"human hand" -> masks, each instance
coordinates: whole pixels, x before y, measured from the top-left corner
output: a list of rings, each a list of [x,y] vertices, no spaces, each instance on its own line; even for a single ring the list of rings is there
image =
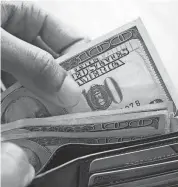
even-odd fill
[[[35,173],[34,168],[30,165],[27,157],[23,150],[19,147],[14,144],[10,143],[2,143],[1,146],[1,183],[2,187],[24,187],[28,185],[32,180],[34,177]]]
[[[78,101],[81,94],[78,86],[62,67],[59,66],[54,59],[67,52],[74,49],[81,41],[85,41],[83,37],[74,32],[61,22],[45,12],[33,4],[19,1],[15,2],[1,2],[1,33],[2,69],[10,73],[24,86],[30,90],[35,94],[48,100],[50,95],[51,96],[53,104],[65,106],[74,106]]]
[[[10,73],[23,85],[29,89],[34,93],[40,96],[40,97],[46,94],[50,95],[55,98],[53,103],[60,106],[62,104],[71,105],[75,105],[80,95],[80,91],[77,84],[67,74],[67,72],[56,63],[55,58],[59,57],[67,52],[72,50],[83,42],[85,42],[81,36],[73,32],[62,23],[33,4],[19,1],[20,2],[1,2],[1,39],[2,69]],[[11,143],[3,143],[1,151],[1,181],[2,187],[24,187],[34,178],[34,169],[29,163],[25,154],[21,148]]]

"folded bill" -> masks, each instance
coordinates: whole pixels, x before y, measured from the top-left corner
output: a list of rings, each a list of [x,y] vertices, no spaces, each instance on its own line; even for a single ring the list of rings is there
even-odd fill
[[[28,90],[18,83],[14,85],[2,94],[2,113],[1,117],[2,123],[6,123],[25,118],[37,118],[70,113],[86,112],[100,110],[109,110],[127,108],[132,108],[148,104],[158,103],[168,101],[172,101],[174,105],[174,111],[176,114],[176,109],[178,105],[178,99],[176,91],[173,86],[149,37],[140,19],[139,19],[111,32],[106,35],[95,40],[88,44],[83,48],[70,53],[63,56],[57,61],[73,78],[77,82],[81,89],[82,95],[78,103],[74,106],[65,108],[65,106],[54,106],[55,96],[42,92],[37,87],[33,94]]]
[[[78,117],[69,115],[58,117],[49,118],[43,119],[28,119],[10,123],[3,126],[2,129],[2,136],[3,140],[27,139],[27,138],[41,145],[55,148],[60,145],[67,143],[96,143],[101,144],[118,142],[125,138],[129,140],[134,137],[142,137],[157,134],[163,134],[169,132],[170,128],[170,111],[166,108],[166,104],[157,104],[163,107],[159,110],[155,111],[157,107],[153,106],[150,106],[150,111],[140,112],[143,107],[136,109],[132,113],[129,109],[127,114],[125,109],[124,112],[119,110],[115,110],[107,112],[104,114],[95,112],[91,113],[82,114],[78,114]]]
[[[173,103],[171,102],[163,102],[165,103],[160,103],[152,105],[138,106],[140,107],[134,108],[128,108],[120,110],[120,109],[116,110],[104,111],[81,113],[66,115],[50,117],[46,118],[36,118],[32,119],[20,120],[2,125],[1,130],[1,132],[3,132],[16,129],[21,129],[21,128],[29,130],[31,127],[31,131],[45,131],[45,126],[49,126],[50,123],[52,127],[53,126],[56,126],[65,125],[67,129],[62,131],[66,132],[77,131],[77,129],[73,129],[66,130],[72,125],[76,125],[73,127],[77,127],[77,125],[84,125],[86,124],[91,125],[95,124],[99,122],[107,123],[108,122],[114,122],[114,121],[119,119],[120,121],[128,119],[139,119],[143,117],[149,116],[153,116],[157,111],[157,114],[165,114],[166,117],[168,121],[164,121],[167,122],[165,128],[168,132],[169,131],[171,127],[169,126],[170,122],[170,118],[172,117],[173,111]],[[132,125],[120,125],[122,126],[117,128],[113,126],[111,126],[106,128],[105,129],[103,124],[102,128],[94,128],[93,131],[110,130],[132,128]],[[91,131],[93,129],[81,129],[82,133],[83,132]],[[135,127],[141,127],[138,123]],[[164,125],[161,126],[164,128]],[[38,126],[40,127],[42,128],[38,128]],[[43,130],[43,126],[44,126],[44,130]],[[63,130],[59,130],[57,131],[61,131]],[[80,131],[79,128],[78,131]],[[166,123],[161,123],[164,124]]]
[[[55,117],[45,118],[26,119],[13,122],[3,125],[1,129],[2,141],[10,141],[22,147],[26,152],[30,161],[38,171],[49,158],[52,153],[60,146],[65,144],[74,143],[97,144],[104,144],[128,141],[167,133],[170,129],[170,115],[172,112],[172,107],[171,103],[159,103],[159,104],[143,106],[133,109],[114,110],[102,112],[101,111],[67,115]]]

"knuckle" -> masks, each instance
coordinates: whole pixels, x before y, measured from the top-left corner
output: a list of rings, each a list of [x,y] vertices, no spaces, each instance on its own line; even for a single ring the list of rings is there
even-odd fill
[[[42,64],[41,65],[39,69],[39,74],[43,75],[44,74],[50,69],[53,63],[54,59],[51,54],[50,54],[46,52],[42,52],[38,54]]]
[[[40,50],[40,51],[35,54],[34,54],[33,58],[35,62],[36,71],[36,75],[40,76],[41,78],[45,78],[49,74],[54,73],[51,71],[54,71],[54,59],[50,53],[49,55],[49,53],[42,50]]]

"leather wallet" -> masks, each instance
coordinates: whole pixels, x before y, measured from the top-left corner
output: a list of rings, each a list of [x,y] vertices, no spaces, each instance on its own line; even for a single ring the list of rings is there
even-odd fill
[[[50,158],[44,166],[37,174],[35,178],[29,186],[32,187],[47,187],[51,186],[56,187],[87,187],[88,185],[89,178],[91,174],[89,170],[91,162],[95,159],[113,155],[123,154],[124,153],[131,152],[144,149],[148,149],[152,147],[157,147],[162,145],[166,145],[176,143],[178,143],[178,132],[168,134],[164,135],[160,135],[153,137],[140,140],[136,140],[128,142],[119,143],[111,144],[97,145],[75,144],[69,144],[59,147],[55,152]]]

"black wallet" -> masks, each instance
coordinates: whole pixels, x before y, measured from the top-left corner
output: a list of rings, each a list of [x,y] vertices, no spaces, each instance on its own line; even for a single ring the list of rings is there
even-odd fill
[[[37,174],[35,178],[29,186],[30,187],[47,187],[51,186],[56,187],[88,187],[89,178],[92,173],[90,171],[90,166],[91,162],[95,159],[113,155],[123,154],[124,153],[131,152],[144,149],[149,149],[149,148],[178,143],[178,132],[168,134],[164,135],[160,135],[153,137],[140,140],[136,140],[128,142],[117,143],[113,144],[94,145],[78,144],[69,144],[59,147],[46,163],[43,167]]]

